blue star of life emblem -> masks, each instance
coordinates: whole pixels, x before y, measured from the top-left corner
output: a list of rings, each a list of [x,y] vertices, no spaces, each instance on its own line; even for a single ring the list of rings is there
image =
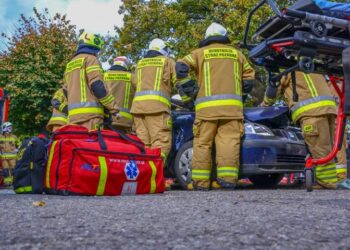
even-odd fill
[[[130,180],[136,180],[139,174],[139,170],[137,166],[136,161],[131,160],[126,163],[124,171],[127,179]]]

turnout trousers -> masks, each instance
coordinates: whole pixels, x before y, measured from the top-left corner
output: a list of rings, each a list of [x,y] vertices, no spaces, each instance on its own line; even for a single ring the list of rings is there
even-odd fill
[[[332,114],[322,115],[314,117],[305,117],[301,118],[300,122],[304,139],[313,158],[317,159],[322,158],[328,155],[331,151],[333,146],[335,129],[335,120],[336,116]],[[315,175],[317,184],[325,188],[336,188],[337,180],[336,165],[334,161],[328,162],[330,163],[315,166]]]
[[[196,119],[193,128],[194,136],[192,168],[192,178],[194,186],[205,189],[210,187],[210,180],[212,168],[212,151],[213,145],[215,142],[216,150],[217,179],[218,178],[230,183],[237,183],[240,163],[240,150],[241,138],[244,132],[243,121],[235,119],[236,120],[229,119],[207,120]]]
[[[170,115],[166,112],[160,112],[162,113],[148,114],[134,114],[134,123],[136,131],[137,136],[143,141],[146,146],[151,147],[157,147],[161,148],[162,156],[164,160],[165,160],[170,151],[171,146],[171,142],[172,134],[171,136],[172,128],[172,124]]]

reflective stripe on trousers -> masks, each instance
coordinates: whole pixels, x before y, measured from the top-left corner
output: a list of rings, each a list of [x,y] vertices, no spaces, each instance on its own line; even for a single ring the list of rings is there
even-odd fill
[[[336,168],[336,164],[335,163],[331,163],[331,164],[324,165],[315,167],[315,172],[316,180],[321,182],[324,183],[332,184],[337,182]]]
[[[195,103],[196,107],[196,111],[201,109],[204,108],[210,107],[227,106],[235,106],[242,107],[243,109],[242,97],[238,95],[230,94],[223,94],[221,95],[215,95],[199,98],[197,99]]]
[[[307,111],[309,111],[315,108],[325,107],[327,106],[332,107],[336,107],[336,103],[333,97],[331,96],[319,96],[298,102],[296,105],[291,108],[292,116],[292,121],[296,121],[299,116],[303,113]]]
[[[211,171],[209,170],[197,169],[193,168],[192,171],[192,179],[196,181],[197,180],[209,180],[210,178]]]
[[[135,96],[133,101],[146,101],[148,100],[159,101],[165,104],[169,107],[171,107],[171,105],[170,98],[162,92],[161,91],[145,90],[147,91],[142,91],[136,92]]]
[[[217,169],[217,177],[234,177],[238,178],[239,167],[227,166],[218,166]]]

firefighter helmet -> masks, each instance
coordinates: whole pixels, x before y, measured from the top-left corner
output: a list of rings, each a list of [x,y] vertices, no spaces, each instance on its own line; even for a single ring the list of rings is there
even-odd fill
[[[227,35],[227,31],[226,28],[219,24],[214,22],[207,28],[205,35],[205,39],[206,39],[213,36],[225,36]]]
[[[129,68],[130,64],[130,62],[127,57],[123,56],[119,56],[115,58],[113,62],[113,65],[118,65],[123,67],[127,69]]]
[[[10,122],[5,122],[2,126],[2,132],[6,132],[11,133],[12,131],[12,123]]]
[[[97,34],[93,34],[85,32],[83,32],[79,37],[79,42],[78,40],[79,45],[87,45],[95,47],[99,49],[101,49],[104,44],[104,41],[101,36]]]
[[[154,50],[160,52],[162,55],[167,56],[170,54],[170,50],[168,44],[161,39],[157,38],[152,40],[149,46],[149,50]]]

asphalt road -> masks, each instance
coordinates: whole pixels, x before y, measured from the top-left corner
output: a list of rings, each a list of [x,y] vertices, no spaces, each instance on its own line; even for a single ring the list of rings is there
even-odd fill
[[[127,196],[119,197],[67,197],[39,195],[15,195],[8,191],[0,191],[0,249],[169,249],[350,249],[350,191],[328,191],[320,190],[309,193],[301,189],[297,190],[286,189],[272,190],[243,190],[233,191],[192,192],[174,191],[159,195]],[[44,201],[47,205],[40,207],[32,205],[37,201]]]

